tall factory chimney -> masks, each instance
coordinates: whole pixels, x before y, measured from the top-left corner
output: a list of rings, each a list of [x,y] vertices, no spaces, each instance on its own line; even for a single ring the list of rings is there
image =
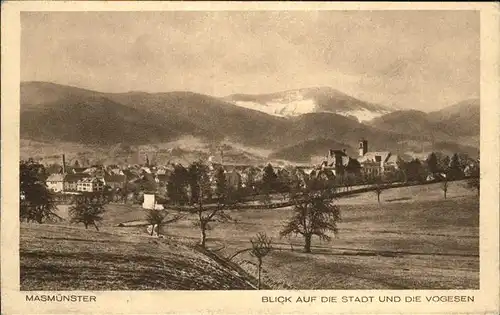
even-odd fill
[[[62,173],[65,174],[66,174],[66,167],[65,154],[62,154]]]

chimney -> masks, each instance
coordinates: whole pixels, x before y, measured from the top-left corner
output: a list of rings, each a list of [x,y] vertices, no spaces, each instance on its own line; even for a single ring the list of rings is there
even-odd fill
[[[66,170],[65,166],[66,166],[65,158],[65,154],[62,154],[62,170],[63,174],[66,174]]]

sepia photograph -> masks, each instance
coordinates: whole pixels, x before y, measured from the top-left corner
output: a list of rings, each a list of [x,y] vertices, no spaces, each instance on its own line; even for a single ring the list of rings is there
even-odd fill
[[[475,10],[410,10],[180,11],[89,12],[20,12],[20,61],[19,258],[21,291],[99,290],[480,290],[480,15]]]

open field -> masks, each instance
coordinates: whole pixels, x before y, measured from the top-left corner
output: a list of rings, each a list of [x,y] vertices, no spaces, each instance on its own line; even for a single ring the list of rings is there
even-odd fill
[[[21,228],[21,290],[140,290],[161,289],[184,290],[203,289],[207,290],[228,289],[253,289],[246,277],[222,265],[193,248],[185,246],[181,242],[164,239],[157,239],[146,236],[104,232],[86,231],[80,228],[51,225],[33,225],[23,224]]]
[[[415,186],[401,187],[384,190],[380,197],[382,203],[401,203],[399,202],[409,203],[431,201],[440,201],[444,199],[443,193],[440,183],[433,183],[431,184],[419,185]],[[466,197],[477,198],[476,192],[466,188],[466,182],[462,180],[460,181],[449,181],[448,186],[447,199],[452,199]],[[369,204],[377,202],[376,194],[373,192],[367,192],[345,196],[338,200],[338,205],[349,204]]]
[[[260,232],[265,232],[274,239],[275,250],[264,259],[263,282],[274,289],[479,289],[479,202],[474,192],[464,188],[462,182],[452,182],[445,201],[438,184],[389,189],[383,192],[379,205],[373,192],[359,194],[339,199],[342,221],[339,225],[340,234],[329,242],[322,242],[313,237],[312,254],[302,253],[302,238],[280,239],[278,235],[283,223],[291,215],[291,209],[239,210],[230,211],[235,222],[217,224],[208,234],[208,248],[218,249],[217,255],[227,258],[250,245],[249,238]],[[143,220],[145,212],[136,206],[109,204],[101,232],[66,227],[23,226],[21,232],[21,264],[22,284],[27,288],[59,288],[63,287],[80,288],[159,288],[170,282],[172,288],[221,288],[229,286],[233,289],[250,287],[239,277],[227,278],[227,270],[193,248],[200,234],[187,218],[165,228],[166,239],[153,239],[145,235],[145,228],[120,228],[115,226],[120,222]],[[246,252],[232,259],[250,274],[256,275],[253,258]],[[178,278],[199,276],[198,272],[204,274],[204,284]],[[169,268],[174,271],[163,272],[162,259],[167,262]],[[120,271],[116,274],[106,274],[113,268]],[[57,272],[59,267],[72,273]],[[133,281],[127,282],[127,271]],[[90,273],[93,267],[97,272]],[[81,241],[71,239],[86,239]]]

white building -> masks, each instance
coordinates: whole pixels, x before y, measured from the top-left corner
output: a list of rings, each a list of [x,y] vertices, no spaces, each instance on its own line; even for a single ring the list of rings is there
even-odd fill
[[[162,210],[164,209],[163,205],[161,205],[157,204],[156,198],[155,194],[144,193],[144,197],[143,206],[142,204],[143,209],[149,209]]]
[[[399,166],[398,167],[398,163],[403,160],[399,155],[395,155],[388,151],[368,151],[368,143],[365,139],[359,141],[359,156],[357,160],[360,164],[364,174],[374,176],[379,176],[389,171],[397,170]]]
[[[89,177],[90,178],[84,178],[78,181],[77,184],[77,191],[86,192],[94,192],[103,191],[104,187],[104,181],[101,179]]]
[[[47,178],[46,182],[48,189],[53,191],[56,192],[60,192],[64,190],[64,174],[52,174]]]

